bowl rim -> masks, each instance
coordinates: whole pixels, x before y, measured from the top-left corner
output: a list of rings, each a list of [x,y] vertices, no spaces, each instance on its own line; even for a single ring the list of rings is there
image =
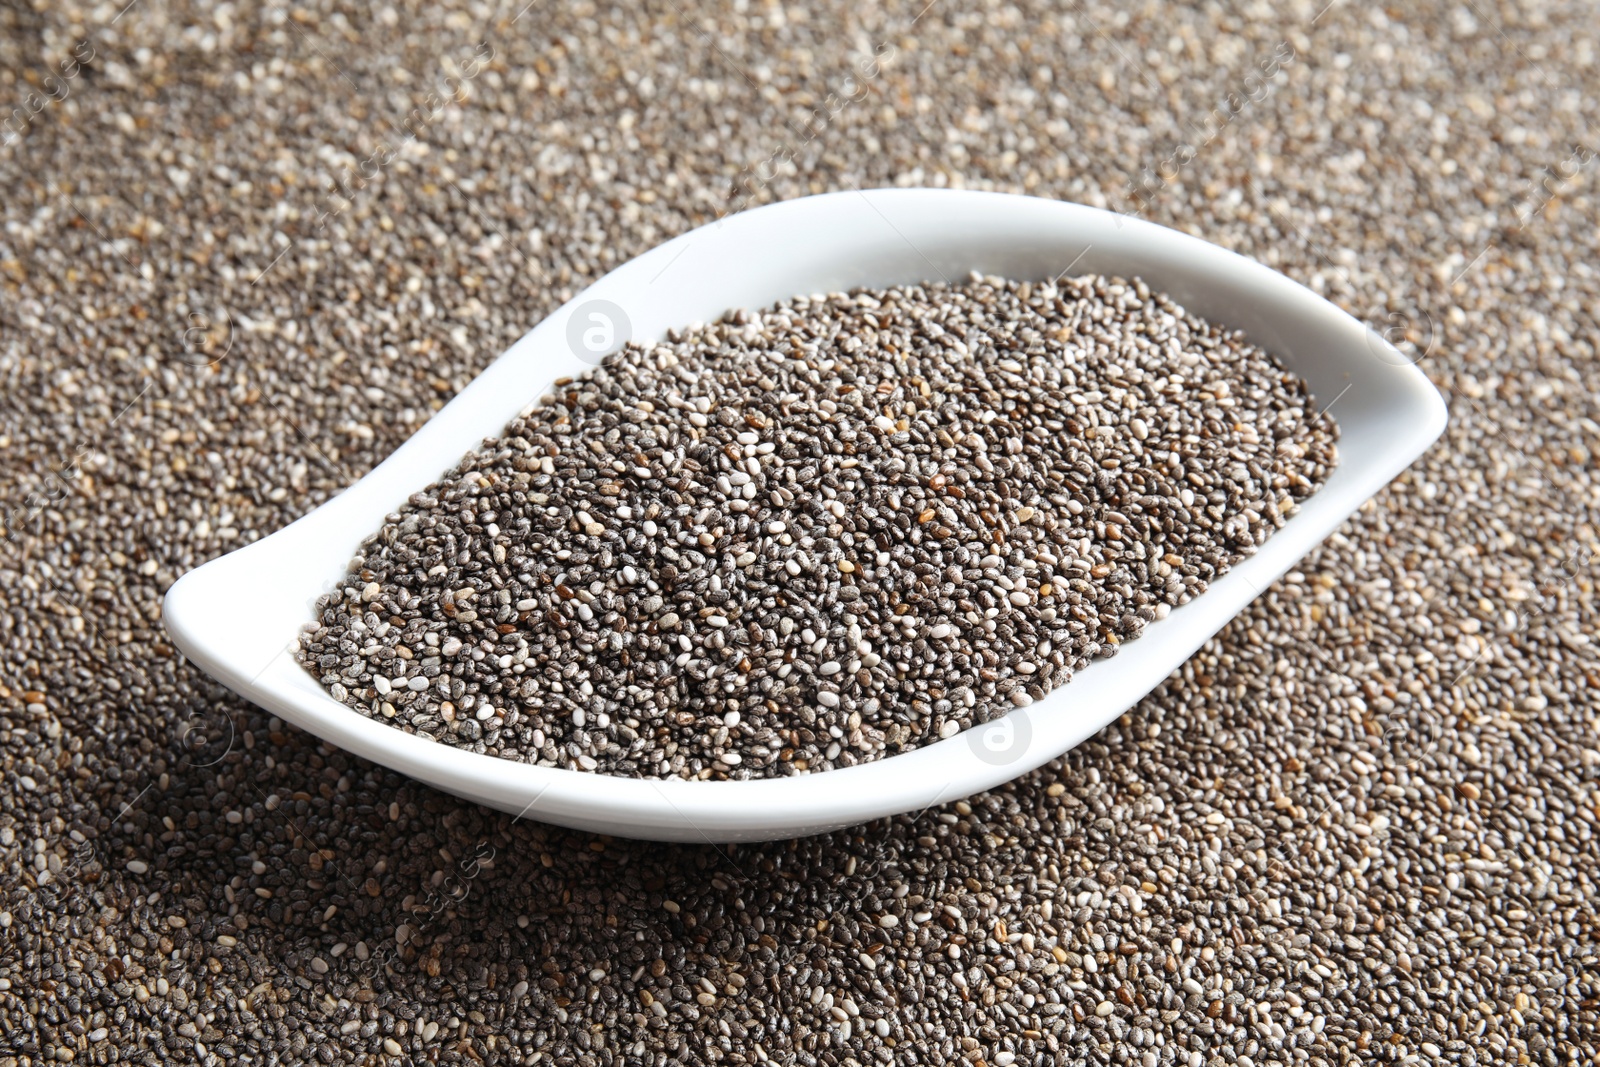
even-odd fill
[[[631,259],[566,301],[479,373],[460,394],[361,479],[288,526],[186,573],[166,592],[162,616],[175,645],[196,665],[244,698],[352,753],[458,795],[545,821],[629,837],[712,842],[800,835],[926,807],[994,787],[1056,757],[1119,717],[1428,447],[1446,425],[1445,403],[1425,375],[1374,332],[1315,293],[1271,268],[1189,234],[1085,205],[1012,194],[958,190],[895,188],[826,193],[757,207],[698,227]],[[889,215],[938,213],[973,219],[1055,215],[1055,221],[1088,234],[1117,233],[1168,256],[1202,262],[1242,297],[1278,302],[1288,322],[1328,333],[1341,352],[1362,346],[1383,391],[1392,391],[1399,415],[1387,456],[1355,472],[1345,470],[1344,447],[1332,478],[1356,476],[1336,501],[1325,500],[1327,483],[1255,553],[1119,651],[1114,662],[1134,661],[1145,673],[1118,683],[1111,664],[1097,661],[1029,707],[961,733],[861,765],[797,776],[712,781],[623,777],[522,763],[434,742],[366,717],[337,701],[286,653],[303,628],[259,671],[230,648],[226,593],[251,588],[271,595],[273,573],[301,547],[357,529],[352,547],[382,523],[382,516],[450,468],[465,447],[419,476],[431,446],[463,412],[476,411],[511,374],[505,367],[563,348],[564,329],[575,309],[589,301],[614,297],[665,271],[703,241],[753,240],[771,232],[819,226],[832,215],[860,214],[858,197],[905,239]],[[1002,764],[984,756],[973,733],[1006,722],[1025,740]],[[521,407],[535,400],[558,374],[549,374]],[[376,520],[360,526],[356,517],[379,509]],[[345,572],[337,568],[321,588],[330,588]],[[1054,707],[1090,704],[1087,714]],[[305,683],[283,673],[282,659]]]

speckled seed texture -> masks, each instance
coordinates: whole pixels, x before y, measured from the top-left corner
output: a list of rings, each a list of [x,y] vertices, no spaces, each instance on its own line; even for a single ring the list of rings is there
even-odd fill
[[[1600,35],[1591,5],[1550,2],[931,3],[454,0],[250,3],[23,1],[0,6],[0,1050],[0,1065],[109,1064],[961,1065],[1581,1064],[1600,1053],[1599,655],[1596,648],[1600,421],[1600,146],[1594,126]],[[1438,444],[1129,713],[1068,755],[987,794],[811,839],[731,848],[601,839],[483,810],[331,749],[229,695],[176,655],[159,625],[160,596],[186,570],[302,516],[375,465],[528,328],[609,268],[743,204],[898,184],[1002,190],[1103,205],[1202,236],[1283,271],[1382,331],[1444,391],[1453,421]]]
[[[1060,286],[990,280],[794,299],[758,316],[743,311],[668,343],[627,348],[607,368],[560,382],[530,410],[420,493],[365,543],[354,569],[319,604],[318,625],[301,640],[299,661],[351,708],[429,739],[516,760],[608,773],[709,779],[785,775],[852,765],[941,739],[1031,702],[1191,598],[1269,535],[1333,466],[1335,430],[1303,385],[1259,349],[1194,317],[1138,281],[1085,277]]]

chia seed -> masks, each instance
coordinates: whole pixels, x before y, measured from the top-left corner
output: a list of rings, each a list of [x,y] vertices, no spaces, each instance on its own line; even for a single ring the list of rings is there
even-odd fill
[[[0,316],[0,602],[0,1064],[676,1065],[1228,1065],[1590,1062],[1600,1033],[1597,829],[1600,774],[1600,518],[1595,163],[1576,169],[1575,144],[1592,147],[1593,16],[1576,5],[1001,5],[570,5],[354,4],[312,0],[294,5],[0,4],[4,111],[49,100],[26,129],[0,133],[5,314]],[[984,188],[1104,205],[1140,191],[1144,214],[1267,262],[1383,330],[1446,392],[1453,415],[1441,441],[1120,719],[1057,760],[984,794],[812,838],[712,848],[601,838],[482,808],[333,747],[235,696],[175,653],[158,622],[161,596],[182,573],[300,518],[386,456],[537,318],[613,267],[739,202],[741,165],[761,174],[760,200],[897,184]],[[377,149],[485,34],[499,56],[421,138],[368,181],[359,167]],[[97,54],[60,95],[45,79],[88,38]],[[1261,93],[1260,64],[1288,38],[1296,55]],[[1145,183],[1185,143],[1195,158]],[[348,210],[329,210],[333,187],[357,194]]]
[[[431,739],[504,758],[611,774],[709,779],[786,775],[860,764],[928,743],[1031,703],[1196,595],[1278,528],[1334,466],[1336,428],[1299,379],[1240,337],[1199,319],[1139,282],[1093,276],[1035,285],[974,276],[971,281],[799,298],[623,350],[614,361],[554,388],[394,515],[365,543],[350,575],[319,603],[319,625],[302,639],[300,661],[353,710]]]

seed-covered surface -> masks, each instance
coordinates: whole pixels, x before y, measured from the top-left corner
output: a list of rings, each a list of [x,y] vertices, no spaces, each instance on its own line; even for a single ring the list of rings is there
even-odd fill
[[[365,542],[349,576],[319,603],[319,625],[302,639],[299,660],[352,708],[431,739],[512,759],[627,775],[743,778],[845,767],[946,737],[1036,699],[1189,599],[1268,536],[1333,467],[1335,430],[1301,382],[1243,339],[1196,318],[1140,282],[1087,276],[1062,283],[1025,284],[992,279],[797,299],[619,353],[615,361],[556,389],[422,492]]]
[[[1119,1064],[1573,1063],[1597,1052],[1600,736],[1597,575],[1600,253],[1593,108],[1597,43],[1589,4],[1051,4],[640,4],[411,2],[271,4],[0,4],[0,117],[41,105],[19,138],[0,133],[0,1064],[785,1064]],[[990,188],[1128,207],[1271,264],[1397,338],[1448,396],[1446,438],[1127,715],[1066,756],[991,793],[814,839],[715,850],[600,839],[486,811],[324,746],[210,684],[162,636],[158,600],[181,572],[302,516],[381,459],[498,353],[590,279],[736,202],[901,183]],[[497,55],[410,143],[406,123],[488,40]],[[96,53],[72,79],[59,74],[84,39]]]

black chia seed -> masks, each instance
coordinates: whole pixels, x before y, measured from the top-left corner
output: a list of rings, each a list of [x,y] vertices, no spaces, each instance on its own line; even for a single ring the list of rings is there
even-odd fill
[[[398,512],[365,545],[347,581],[320,603],[320,626],[305,636],[299,658],[350,708],[432,739],[506,758],[622,775],[741,778],[799,773],[862,763],[940,739],[1035,700],[1190,598],[1265,539],[1334,466],[1336,430],[1300,382],[1260,350],[1195,317],[1140,283],[1089,276],[1059,286],[986,280],[794,299],[756,316],[742,311],[653,345],[632,346],[584,378],[566,380]]]

